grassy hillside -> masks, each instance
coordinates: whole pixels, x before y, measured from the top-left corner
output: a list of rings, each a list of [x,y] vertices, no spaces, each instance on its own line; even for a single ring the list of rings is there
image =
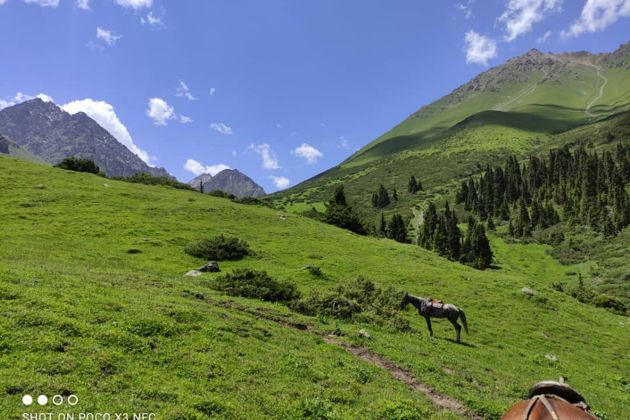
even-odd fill
[[[0,269],[0,417],[10,419],[38,410],[20,404],[22,394],[76,394],[81,399],[76,411],[156,411],[160,419],[231,418],[390,418],[410,406],[416,418],[462,418],[459,414],[436,408],[426,397],[387,373],[323,339],[337,325],[346,335],[339,340],[364,347],[408,370],[413,377],[487,418],[498,418],[510,405],[522,399],[532,382],[564,376],[581,391],[595,410],[611,419],[622,418],[628,403],[629,346],[628,319],[580,303],[550,287],[551,282],[569,276],[582,266],[562,266],[545,253],[545,246],[508,244],[493,238],[499,269],[481,272],[448,261],[418,247],[358,235],[291,214],[281,219],[276,211],[180,190],[119,182],[0,156],[0,218],[3,224]],[[204,263],[182,252],[187,242],[221,233],[235,235],[249,242],[256,254],[241,261],[220,263],[224,272],[246,267],[268,271],[273,277],[295,281],[302,292],[328,288],[364,275],[381,285],[393,285],[418,295],[439,297],[465,308],[472,332],[461,346],[453,342],[454,331],[447,322],[435,321],[436,341],[428,341],[424,321],[410,309],[403,313],[414,329],[406,334],[392,328],[296,315],[282,305],[220,295],[209,286],[218,273],[186,278],[183,273]],[[325,276],[319,278],[300,268],[308,264],[320,267]],[[538,290],[538,298],[529,298],[519,291],[525,286]],[[359,338],[359,329],[368,329],[371,339]],[[45,411],[58,412],[63,410],[50,405]]]
[[[372,218],[376,218],[380,210],[371,209],[369,203],[371,193],[382,183],[391,191],[395,187],[399,193],[406,190],[408,178],[413,174],[427,187],[441,189],[452,181],[479,171],[480,167],[501,162],[507,155],[526,153],[554,140],[559,133],[570,133],[574,129],[598,123],[630,109],[630,71],[626,63],[630,57],[630,42],[609,54],[595,54],[581,53],[556,55],[533,50],[485,72],[433,103],[421,108],[391,130],[369,143],[339,165],[300,184],[272,195],[271,199],[288,209],[301,208],[294,203],[322,203],[338,182],[344,182],[350,201]],[[417,201],[417,197],[404,197],[400,203],[385,210],[387,214],[408,209]]]

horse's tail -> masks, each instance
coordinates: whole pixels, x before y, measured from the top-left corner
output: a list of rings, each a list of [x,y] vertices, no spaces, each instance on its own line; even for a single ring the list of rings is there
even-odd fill
[[[459,309],[459,313],[462,323],[467,334],[469,333],[468,328],[466,317],[464,311],[461,309]]]

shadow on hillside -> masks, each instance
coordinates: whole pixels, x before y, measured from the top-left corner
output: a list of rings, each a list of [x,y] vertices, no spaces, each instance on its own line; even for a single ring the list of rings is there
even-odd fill
[[[468,343],[464,342],[463,341],[458,343],[458,342],[453,339],[447,338],[442,338],[442,340],[448,341],[455,344],[471,348],[475,348],[477,347],[473,344]]]

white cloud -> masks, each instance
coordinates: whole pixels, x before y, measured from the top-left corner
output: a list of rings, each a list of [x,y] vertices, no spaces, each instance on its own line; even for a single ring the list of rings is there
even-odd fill
[[[60,0],[24,0],[25,3],[30,4],[36,4],[42,7],[51,7],[55,8],[58,7]]]
[[[89,0],[75,0],[75,3],[78,8],[85,10],[91,10],[90,6],[89,5]]]
[[[226,169],[230,169],[232,168],[222,163],[220,163],[215,165],[205,166],[201,163],[193,159],[188,158],[183,167],[184,169],[198,176],[199,175],[207,173],[211,174],[213,176]]]
[[[45,102],[54,102],[53,98],[45,94],[41,93],[35,96],[28,95],[21,92],[17,92],[13,97],[8,97],[5,99],[0,99],[0,109],[1,109],[21,103],[35,98],[36,97],[41,99]]]
[[[541,21],[551,13],[559,11],[563,0],[508,0],[506,9],[503,14],[499,17],[499,21],[505,23],[507,34],[504,39],[509,42],[514,40],[519,36],[531,31],[533,24]]]
[[[176,118],[174,108],[161,98],[151,98],[148,105],[147,114],[153,120],[155,125],[167,125],[168,120]]]
[[[145,17],[141,17],[140,20],[142,24],[148,24],[151,26],[156,27],[160,27],[165,26],[161,18],[154,15],[152,11],[148,11],[150,12],[146,15],[146,19]]]
[[[97,39],[101,39],[102,40],[110,46],[111,46],[115,45],[117,41],[121,38],[121,36],[113,33],[113,32],[106,30],[100,27],[97,27],[96,31],[96,35]]]
[[[477,63],[487,65],[489,59],[496,57],[497,51],[496,42],[489,38],[479,34],[472,30],[471,30],[465,34],[466,52],[466,59],[467,63]]]
[[[189,100],[194,101],[198,99],[192,95],[186,83],[181,80],[180,80],[178,85],[176,89],[176,96],[179,97],[184,97]]]
[[[456,4],[456,8],[460,10],[464,15],[465,19],[470,19],[473,17],[472,4],[473,4],[475,0],[468,0],[467,2],[463,3],[458,3]]]
[[[580,18],[573,23],[568,30],[562,31],[561,35],[565,38],[576,37],[586,32],[596,32],[604,29],[615,22],[621,17],[630,17],[630,0],[588,0],[582,10]]]
[[[125,125],[118,118],[112,105],[104,101],[96,101],[88,99],[74,101],[61,106],[62,109],[71,114],[75,114],[79,112],[83,112],[98,123],[102,127],[110,133],[113,137],[148,164],[156,159],[143,150],[139,148],[135,145],[129,132]]]
[[[537,38],[537,43],[541,43],[539,44],[545,43],[547,39],[551,36],[552,32],[551,31],[547,31],[541,36]]]
[[[164,100],[160,98],[155,97],[149,99],[148,106],[146,113],[153,121],[155,125],[167,125],[169,120],[174,120],[184,124],[193,122],[193,120],[188,116],[176,114],[175,109]]]
[[[151,7],[153,3],[153,0],[115,0],[116,3],[121,6],[129,8],[138,9],[145,7]]]
[[[217,89],[213,87],[209,89],[209,93],[211,96],[215,94],[216,90]]]
[[[0,5],[3,5],[7,1],[9,0],[0,0]]]
[[[279,163],[277,158],[273,152],[271,151],[270,147],[267,143],[263,143],[258,145],[254,145],[253,143],[247,148],[262,156],[263,162],[263,168],[268,169],[280,169]]]
[[[350,145],[348,139],[343,136],[340,136],[339,139],[338,147],[339,149],[348,150],[350,149]]]
[[[270,175],[269,178],[271,178],[274,183],[275,187],[279,189],[283,189],[287,187],[290,183],[289,179],[283,176],[275,177],[277,176]]]
[[[234,130],[230,127],[222,123],[213,123],[209,126],[213,129],[224,135],[232,135]]]
[[[291,153],[296,156],[306,159],[307,164],[312,164],[316,163],[319,158],[323,157],[323,153],[306,143],[303,143],[302,145],[294,149]]]

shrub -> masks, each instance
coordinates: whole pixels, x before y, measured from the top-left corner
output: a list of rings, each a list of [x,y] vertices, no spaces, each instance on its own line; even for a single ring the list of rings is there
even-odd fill
[[[233,237],[227,237],[222,235],[211,238],[207,238],[188,244],[185,248],[185,252],[192,256],[209,260],[215,260],[219,261],[228,260],[239,260],[249,254],[249,246],[247,242]]]
[[[69,157],[64,159],[54,166],[59,168],[79,172],[83,172],[96,174],[100,174],[100,168],[92,160],[88,159],[82,159],[73,157]]]
[[[229,274],[218,278],[213,286],[217,290],[222,291],[230,295],[243,297],[260,299],[265,301],[278,302],[288,302],[299,298],[300,294],[295,284],[290,282],[276,280],[272,278],[264,271],[258,271],[250,269],[238,269]]]
[[[391,287],[383,288],[379,287],[373,282],[360,276],[357,279],[345,285],[341,285],[326,291],[312,290],[309,295],[292,303],[292,309],[300,313],[313,316],[326,316],[343,319],[353,319],[360,322],[371,322],[381,325],[386,325],[404,331],[410,330],[409,322],[400,315],[399,307],[404,293]]]
[[[221,198],[235,199],[236,197],[235,195],[227,193],[221,190],[216,189],[218,190],[213,190],[208,193],[208,195]]]
[[[600,294],[593,297],[593,302],[596,306],[605,308],[611,311],[620,315],[625,315],[628,313],[628,309],[622,300],[614,296],[604,294]]]
[[[308,399],[301,402],[298,412],[298,418],[322,420],[330,420],[338,418],[337,414],[332,403],[328,400],[319,398]]]
[[[112,177],[112,179],[118,180],[131,183],[139,183],[147,185],[160,185],[172,187],[172,188],[188,190],[192,191],[196,191],[191,185],[179,182],[175,179],[167,177],[160,176],[156,176],[144,173],[139,173],[130,176],[124,177]]]

